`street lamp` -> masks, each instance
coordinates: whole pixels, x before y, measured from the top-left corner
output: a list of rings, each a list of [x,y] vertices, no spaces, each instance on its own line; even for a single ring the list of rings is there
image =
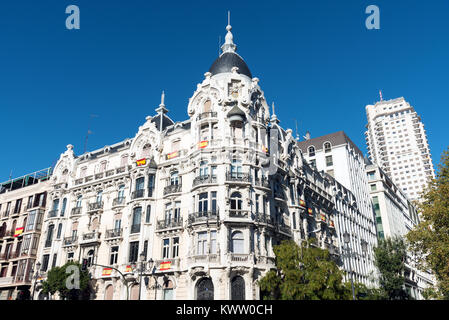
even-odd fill
[[[34,282],[33,289],[31,299],[34,300],[34,294],[37,280],[39,276],[40,272],[41,263],[38,261],[36,264],[36,271],[34,275],[33,274]]]
[[[142,278],[142,274],[144,270],[145,258],[145,254],[143,252],[139,255],[140,265],[139,271],[140,273],[139,290],[139,300],[141,300],[141,290]]]
[[[350,236],[348,232],[344,232],[343,237],[344,241],[346,245],[347,254],[345,256],[349,258],[349,264],[351,279],[350,277],[351,281],[352,294],[353,300],[357,300],[355,298],[355,294],[353,278],[353,274],[351,262],[351,258],[352,256],[349,245],[350,240]]]

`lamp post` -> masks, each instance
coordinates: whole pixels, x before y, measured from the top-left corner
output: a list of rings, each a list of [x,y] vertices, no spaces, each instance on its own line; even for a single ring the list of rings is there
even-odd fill
[[[154,278],[155,283],[154,287],[155,291],[155,296],[154,300],[156,300],[157,294],[157,283],[156,278],[154,274],[154,270],[153,268],[154,262],[152,258],[150,258],[149,262],[148,260],[149,269],[151,272],[151,277]]]
[[[350,238],[350,236],[348,232],[344,232],[343,236],[346,246],[347,254],[344,256],[349,258],[349,264],[351,279],[350,277],[351,281],[352,294],[353,300],[357,300],[355,298],[355,293],[353,279],[353,273],[352,269],[351,260],[352,255],[351,250],[349,246]]]
[[[139,300],[141,300],[141,293],[142,275],[144,270],[145,264],[145,255],[143,252],[139,255],[140,265],[139,272],[140,272],[139,289]]]
[[[34,280],[33,289],[31,297],[31,300],[34,300],[34,296],[36,284],[38,278],[40,274],[40,270],[41,264],[39,261],[36,264],[36,271],[33,276]]]

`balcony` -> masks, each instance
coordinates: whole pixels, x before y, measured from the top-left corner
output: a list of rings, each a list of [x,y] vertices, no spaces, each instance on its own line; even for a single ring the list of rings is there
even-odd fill
[[[256,177],[254,183],[255,186],[259,186],[261,187],[268,188],[269,190],[270,186],[268,179],[266,177],[262,177],[261,179]]]
[[[254,262],[255,261],[251,261],[252,255],[253,254],[244,254],[230,253],[230,257],[229,257],[231,262],[244,263],[250,262]]]
[[[165,187],[164,188],[164,196],[170,194],[177,193],[181,192],[182,188],[182,184],[176,184],[172,185],[169,185]]]
[[[102,211],[103,207],[103,203],[102,201],[100,202],[89,203],[88,208],[88,213],[94,213],[100,211]]]
[[[249,217],[249,215],[250,211],[246,210],[230,209],[229,212],[229,217],[234,218],[245,218],[245,219]]]
[[[143,198],[144,196],[144,191],[146,190],[142,189],[138,189],[140,190],[136,190],[132,192],[131,197],[132,200],[140,198]]]
[[[0,286],[3,286],[12,284],[14,281],[14,277],[8,276],[10,277],[0,277]]]
[[[100,241],[100,233],[98,232],[89,232],[91,233],[86,233],[82,235],[80,242],[80,245],[84,245],[88,244],[99,243]]]
[[[195,177],[192,184],[192,188],[197,187],[195,186],[206,184],[210,184],[217,183],[217,177],[214,175],[202,175],[204,176],[199,176]]]
[[[63,240],[63,246],[73,246],[77,244],[77,236],[71,236],[69,237],[65,237]]]
[[[6,261],[10,259],[11,257],[11,252],[7,253],[4,253],[0,254],[0,260],[4,260]]]
[[[125,197],[118,197],[114,199],[113,198],[112,207],[117,207],[126,205],[125,204]]]
[[[57,217],[58,213],[58,209],[55,209],[48,212],[48,218],[52,218]]]
[[[191,264],[196,264],[215,263],[219,263],[220,261],[220,256],[214,253],[212,254],[194,255],[188,257],[188,263]]]
[[[71,216],[74,216],[81,215],[81,211],[82,207],[76,207],[72,208],[71,212]]]
[[[274,218],[269,215],[267,215],[263,213],[255,213],[254,216],[254,221],[259,223],[263,223],[273,225],[275,225],[275,221]]]
[[[236,182],[249,183],[251,182],[251,178],[250,174],[246,173],[234,172],[233,173],[227,172],[226,175],[226,181],[229,182]]]
[[[198,212],[191,214],[189,214],[188,221],[188,225],[199,223],[201,223],[218,222],[219,218],[218,212],[216,211],[206,211],[202,212]]]
[[[135,225],[131,225],[131,229],[130,232],[131,234],[138,233],[140,232],[141,224],[133,224]]]
[[[210,118],[216,118],[217,116],[217,112],[203,112],[198,115],[197,120],[200,120]]]
[[[106,230],[105,239],[108,239],[121,238],[122,234],[122,229],[120,228],[116,228],[118,229],[112,229]]]
[[[180,217],[178,218],[168,219],[158,220],[156,230],[174,229],[181,228],[182,228],[183,223],[183,219]]]

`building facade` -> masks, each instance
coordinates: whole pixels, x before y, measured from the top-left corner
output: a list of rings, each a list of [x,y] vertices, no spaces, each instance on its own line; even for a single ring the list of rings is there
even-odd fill
[[[372,250],[377,244],[374,216],[365,173],[365,161],[362,153],[343,131],[334,133],[315,138],[310,138],[297,142],[306,160],[314,167],[328,175],[334,190],[334,202],[336,206],[337,231],[342,257],[345,245],[343,234],[347,231],[350,235],[349,249],[354,254],[343,259],[345,272],[350,275],[351,268],[354,273],[354,279],[369,286],[375,286],[377,277]],[[367,244],[367,249],[364,253],[362,242]]]
[[[420,222],[417,211],[412,203],[401,189],[395,185],[391,179],[380,167],[375,164],[366,164],[366,171],[376,219],[377,234],[378,240],[399,236],[403,237]],[[417,269],[414,256],[408,252],[404,275],[406,281],[405,286],[410,295],[415,299],[423,299],[422,293],[425,288],[434,285],[434,277],[430,272]]]
[[[293,239],[298,242],[314,237],[317,246],[339,252],[334,223],[334,204],[332,200],[332,186],[324,175],[306,164],[290,129],[284,130],[275,114],[271,114],[258,78],[253,77],[244,60],[237,53],[229,24],[222,52],[198,85],[187,106],[188,120],[175,123],[167,114],[164,94],[154,116],[148,116],[134,137],[76,157],[70,144],[55,166],[48,194],[48,209],[44,217],[43,230],[39,248],[40,275],[44,280],[51,267],[64,265],[68,261],[84,261],[93,277],[91,299],[260,299],[260,292],[256,281],[274,266],[273,246],[285,239]],[[38,282],[35,298],[46,299]]]
[[[41,170],[0,184],[0,300],[21,299],[27,299],[30,295],[33,288],[31,287],[32,283],[33,269],[36,261],[43,217],[46,207],[47,190],[49,189],[49,179],[51,175],[51,168]]]
[[[421,192],[427,183],[428,179],[435,177],[430,151],[423,123],[413,107],[403,97],[386,101],[382,100],[373,105],[366,105],[367,122],[365,136],[369,157],[372,162],[378,164],[392,179],[395,184],[412,200],[417,200]]]

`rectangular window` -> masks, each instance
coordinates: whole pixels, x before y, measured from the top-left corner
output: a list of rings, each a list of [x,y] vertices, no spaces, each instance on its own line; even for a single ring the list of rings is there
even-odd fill
[[[373,184],[371,186],[370,184],[371,190],[372,191],[376,191],[376,186],[377,185]]]
[[[216,191],[212,191],[211,194],[211,211],[213,212],[217,212],[217,193]]]
[[[18,199],[17,201],[16,199],[15,210],[14,208],[14,213],[20,213],[22,203],[22,199]]]
[[[145,223],[150,223],[151,213],[151,205],[147,205],[146,215],[145,219]]]
[[[198,211],[199,213],[203,212],[207,212],[208,208],[208,194],[206,191],[205,193],[201,193],[199,196],[198,205]]]
[[[176,237],[172,238],[172,258],[177,258],[179,254],[179,237]]]
[[[203,255],[207,254],[207,232],[200,232],[198,233],[197,246],[197,255]]]
[[[56,265],[57,258],[57,254],[54,254],[53,256],[52,267],[50,268],[54,268]]]
[[[110,257],[110,265],[114,265],[117,264],[118,258],[118,256],[119,246],[113,246],[112,248],[111,246]]]
[[[130,242],[129,259],[128,263],[133,263],[138,261],[138,255],[139,242],[137,241],[133,241],[135,242]]]
[[[217,252],[217,233],[215,230],[210,232],[210,253],[212,254],[216,254]]]
[[[145,240],[144,243],[143,253],[145,258],[144,259],[146,262],[147,258],[148,244],[148,240]]]
[[[165,238],[167,239],[163,239],[162,258],[165,259],[169,258],[169,249],[170,243],[169,238]]]
[[[69,252],[67,255],[67,260],[68,262],[72,262],[74,258],[74,252]]]
[[[49,258],[49,254],[45,254],[44,256],[43,254],[43,259],[41,267],[41,271],[44,272],[46,272],[48,268]]]
[[[331,166],[333,165],[333,161],[332,156],[326,156],[326,166]]]

